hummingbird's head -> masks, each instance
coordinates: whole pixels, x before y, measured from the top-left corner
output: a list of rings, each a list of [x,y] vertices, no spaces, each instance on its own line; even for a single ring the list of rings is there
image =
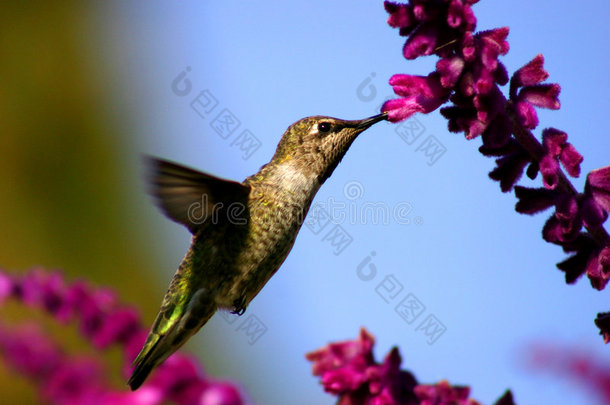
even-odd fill
[[[317,177],[321,185],[328,178],[357,136],[374,124],[387,118],[387,114],[383,113],[363,120],[343,120],[335,118],[322,116],[314,116],[301,119],[290,126],[284,134],[277,148],[273,161],[279,164],[295,164],[302,170]]]

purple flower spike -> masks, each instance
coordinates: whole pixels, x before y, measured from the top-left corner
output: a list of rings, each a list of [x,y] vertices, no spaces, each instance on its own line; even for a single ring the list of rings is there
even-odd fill
[[[557,265],[566,275],[567,282],[572,282],[586,271],[595,288],[603,288],[608,282],[608,272],[599,259],[601,253],[610,243],[610,236],[603,225],[610,216],[610,166],[591,172],[587,177],[584,193],[578,192],[567,176],[579,177],[583,157],[567,139],[567,133],[551,128],[543,130],[542,144],[531,131],[539,125],[538,108],[559,109],[561,105],[559,100],[560,84],[544,83],[550,75],[544,68],[544,58],[540,53],[510,76],[500,58],[509,51],[508,26],[475,33],[476,20],[471,7],[477,0],[409,0],[407,4],[386,6],[392,27],[409,24],[408,29],[400,28],[401,34],[408,36],[402,52],[407,59],[433,54],[439,57],[436,63],[436,70],[428,75],[428,79],[437,76],[443,94],[428,83],[425,87],[423,76],[395,75],[403,78],[392,84],[396,94],[403,98],[385,103],[381,111],[389,112],[390,122],[397,122],[407,118],[416,112],[428,113],[449,101],[451,105],[441,108],[441,114],[447,119],[449,132],[463,132],[468,141],[482,134],[483,145],[478,149],[483,155],[496,157],[496,166],[489,174],[490,178],[499,182],[502,192],[510,191],[520,179],[526,167],[528,177],[535,180],[540,171],[545,189],[515,188],[519,201],[515,207],[519,213],[534,214],[555,205],[556,213],[545,222],[542,235],[545,240],[558,245],[572,255]],[[500,88],[510,81],[507,98]],[[418,91],[427,96],[420,97]]]

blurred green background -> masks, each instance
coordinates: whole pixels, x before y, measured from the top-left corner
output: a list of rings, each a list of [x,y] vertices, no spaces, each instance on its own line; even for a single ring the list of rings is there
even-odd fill
[[[11,271],[24,271],[34,266],[63,269],[68,279],[86,278],[95,284],[113,286],[127,303],[138,303],[148,321],[158,306],[158,292],[166,287],[150,274],[158,274],[157,249],[150,249],[148,237],[152,230],[137,208],[146,201],[136,169],[127,165],[125,156],[134,152],[134,137],[129,136],[129,118],[116,109],[110,72],[93,57],[90,6],[85,2],[2,2],[0,14],[0,185],[0,266]],[[5,399],[11,398],[17,403],[39,403],[27,382],[6,370],[0,361],[0,391]],[[68,348],[86,348],[73,330],[57,330]],[[20,308],[10,306],[1,317],[23,319]],[[118,353],[110,352],[109,367],[118,371]]]

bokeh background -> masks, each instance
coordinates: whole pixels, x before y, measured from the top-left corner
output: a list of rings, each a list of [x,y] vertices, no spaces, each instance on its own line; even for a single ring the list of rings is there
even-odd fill
[[[125,302],[139,306],[147,323],[152,321],[165,290],[190,241],[186,230],[163,217],[146,197],[141,156],[146,153],[176,160],[226,178],[243,179],[269,160],[286,126],[303,116],[321,114],[356,120],[374,114],[391,92],[386,80],[394,73],[426,74],[433,69],[433,58],[407,62],[401,55],[403,39],[388,25],[381,1],[303,2],[95,2],[3,3],[0,15],[0,266],[18,272],[37,265],[63,269],[70,278],[82,278],[117,289]],[[596,312],[610,309],[607,292],[594,292],[586,278],[569,287],[554,264],[565,257],[559,248],[542,242],[541,231],[546,215],[530,218],[514,213],[515,198],[486,177],[494,162],[476,152],[481,140],[467,141],[460,135],[447,133],[445,120],[435,113],[411,120],[406,128],[382,122],[359,137],[313,204],[344,204],[345,219],[333,212],[333,221],[304,226],[288,259],[239,320],[216,316],[184,349],[199,356],[208,374],[237,381],[255,404],[333,404],[333,398],[323,392],[303,355],[331,341],[355,338],[362,325],[377,337],[376,356],[381,359],[394,344],[400,347],[404,367],[413,371],[420,381],[432,383],[444,378],[451,382],[471,385],[473,398],[489,404],[511,387],[519,404],[595,404],[596,396],[568,380],[533,372],[525,366],[524,347],[535,341],[584,351],[606,363],[610,357],[592,322]],[[487,1],[475,5],[479,30],[509,25],[511,51],[503,60],[510,73],[543,52],[551,81],[562,84],[561,111],[540,111],[541,125],[564,129],[584,158],[582,174],[609,163],[610,142],[606,132],[609,98],[607,46],[609,3],[605,1]],[[15,403],[39,403],[28,382],[0,366],[0,390]],[[421,316],[409,325],[394,310],[409,293],[426,306]],[[241,125],[225,139],[215,132],[213,120],[226,108]],[[391,215],[386,224],[362,213],[368,207],[405,208],[399,221]],[[445,330],[431,339],[418,325],[432,314]],[[87,350],[74,331],[59,332],[71,350]],[[35,315],[10,307],[1,313],[4,319],[21,320]],[[108,363],[120,387],[118,353],[109,353]],[[252,315],[262,329],[251,335],[240,324]],[[358,267],[373,265],[377,272],[369,282],[358,276]],[[251,149],[237,139],[246,128],[257,140]],[[391,282],[403,288],[387,301],[380,295]],[[336,224],[351,242],[332,246]],[[441,152],[427,157],[421,143],[434,141]],[[197,112],[190,104],[196,99],[212,102]],[[182,72],[187,80],[171,85]],[[574,182],[582,188],[584,176]]]

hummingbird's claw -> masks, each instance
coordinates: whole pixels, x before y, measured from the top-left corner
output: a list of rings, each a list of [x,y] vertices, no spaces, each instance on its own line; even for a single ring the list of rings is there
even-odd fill
[[[234,305],[234,309],[231,313],[236,315],[241,316],[245,313],[246,309],[245,304],[245,299],[246,298],[242,297],[240,299],[236,299],[233,304]]]

